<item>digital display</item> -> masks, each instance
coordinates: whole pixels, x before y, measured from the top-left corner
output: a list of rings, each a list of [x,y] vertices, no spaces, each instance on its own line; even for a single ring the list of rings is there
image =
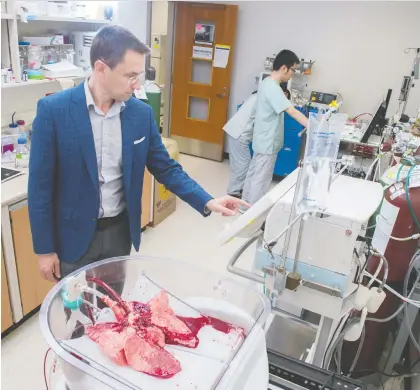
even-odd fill
[[[311,94],[311,98],[310,99],[311,103],[316,103],[329,105],[331,102],[337,99],[337,95],[326,93],[313,91]]]

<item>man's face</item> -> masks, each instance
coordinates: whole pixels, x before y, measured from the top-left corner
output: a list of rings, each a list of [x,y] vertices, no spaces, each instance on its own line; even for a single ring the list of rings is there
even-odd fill
[[[145,55],[129,50],[126,53],[122,61],[112,69],[107,64],[103,67],[99,67],[101,77],[101,83],[103,87],[107,92],[110,97],[117,101],[124,101],[128,100],[135,90],[140,88],[141,85],[144,80]]]
[[[297,64],[294,64],[292,67],[288,68],[285,65],[281,67],[282,73],[282,80],[280,81],[284,82],[288,81],[293,77],[296,72]]]

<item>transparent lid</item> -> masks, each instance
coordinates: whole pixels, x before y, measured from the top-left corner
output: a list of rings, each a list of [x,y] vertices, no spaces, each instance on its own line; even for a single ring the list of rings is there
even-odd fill
[[[149,389],[158,390],[195,388],[200,389],[219,389],[218,384],[223,382],[224,377],[232,377],[233,366],[237,368],[243,358],[243,351],[252,348],[253,334],[261,329],[270,311],[270,305],[266,297],[250,288],[186,263],[155,258],[135,257],[126,257],[107,260],[83,268],[59,282],[49,293],[42,304],[40,315],[41,329],[51,348],[66,362],[84,372],[87,377],[94,378],[116,389]],[[124,320],[117,320],[113,310],[106,307],[101,310],[96,297],[102,295],[91,289],[100,290],[101,281],[122,292],[121,296],[126,309]],[[64,304],[70,306],[63,298],[80,279],[88,281],[76,310],[65,309]],[[118,327],[117,334],[129,337],[115,350],[114,346],[119,336],[113,331]],[[158,356],[157,360],[150,359],[143,353],[145,346]],[[129,316],[133,314],[141,314],[141,319],[134,323]],[[114,350],[110,351],[110,342],[103,340],[111,336]],[[109,297],[114,298],[107,290],[103,290]],[[144,339],[155,345],[144,344]],[[163,379],[165,370],[170,373]],[[143,342],[136,351],[136,345]],[[141,333],[141,341],[136,337]],[[133,337],[133,328],[137,333]]]
[[[300,168],[297,168],[272,189],[263,197],[244,213],[241,215],[230,224],[226,225],[223,230],[218,236],[218,240],[221,245],[225,244],[236,237],[241,237],[246,238],[251,237],[258,232],[265,221],[269,213],[279,200],[291,193],[293,198],[294,189],[297,181]]]

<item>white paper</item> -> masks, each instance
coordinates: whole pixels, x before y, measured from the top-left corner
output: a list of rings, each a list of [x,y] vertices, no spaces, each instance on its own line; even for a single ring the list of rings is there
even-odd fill
[[[140,89],[138,89],[134,90],[134,94],[137,99],[146,100],[147,100],[147,96],[145,90],[143,86],[141,86]]]
[[[403,189],[401,189],[393,193],[390,197],[391,200],[393,200],[401,195],[405,193],[405,190]]]
[[[384,198],[381,209],[380,213],[377,218],[377,224],[374,235],[372,241],[372,247],[382,254],[384,254],[394,227],[395,222],[397,218],[399,212],[399,208],[395,206],[390,203]]]
[[[192,57],[196,59],[212,60],[213,56],[213,48],[211,47],[193,46],[193,53]]]
[[[417,166],[411,171],[409,179],[409,188],[411,188],[420,187],[420,167]]]
[[[230,51],[230,46],[220,45],[216,45],[215,52],[214,61],[213,66],[217,68],[226,68],[228,64],[229,57]]]

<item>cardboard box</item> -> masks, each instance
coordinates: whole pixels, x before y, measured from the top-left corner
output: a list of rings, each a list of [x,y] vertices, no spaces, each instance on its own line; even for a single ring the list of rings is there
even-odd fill
[[[167,189],[164,185],[159,183],[156,179],[154,179],[153,204],[153,219],[149,226],[155,227],[159,224],[164,220],[176,210],[176,196]],[[179,152],[178,147],[176,141],[172,140],[173,139],[161,138],[171,158],[179,162]]]

